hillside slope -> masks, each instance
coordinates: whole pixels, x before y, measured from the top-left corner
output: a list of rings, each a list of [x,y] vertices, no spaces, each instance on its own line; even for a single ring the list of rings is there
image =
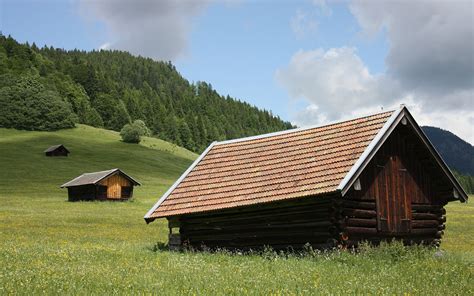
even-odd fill
[[[268,111],[262,110],[234,98],[217,93],[208,82],[191,83],[183,77],[170,62],[155,61],[149,58],[137,57],[123,51],[94,51],[66,50],[49,47],[38,48],[35,44],[20,44],[12,37],[2,36],[0,31],[0,127],[34,130],[54,130],[72,125],[72,118],[81,123],[118,131],[126,124],[137,119],[142,119],[155,135],[163,139],[196,152],[204,150],[212,141],[229,139],[287,129],[293,127],[289,122],[285,122]],[[54,118],[57,122],[42,122]],[[35,105],[39,100],[45,104]],[[34,117],[38,114],[48,114],[42,116]]]
[[[66,199],[67,194],[65,189],[58,188],[61,184],[83,173],[104,170],[118,167],[126,172],[141,182],[143,186],[137,187],[134,195],[138,201],[145,201],[149,204],[153,203],[166,188],[186,169],[196,156],[195,154],[175,145],[158,139],[145,137],[140,144],[129,144],[121,142],[117,132],[99,129],[79,124],[77,128],[63,130],[55,132],[42,132],[22,131],[0,128],[0,181],[1,195],[12,197],[20,196],[29,198],[36,197],[52,198],[57,201]],[[45,157],[43,151],[50,146],[56,144],[63,144],[72,152],[68,157]]]
[[[426,126],[421,127],[430,140],[446,162],[451,168],[463,174],[474,176],[474,146],[473,146],[456,135],[448,131],[436,127]]]
[[[417,248],[403,248],[400,244],[379,249],[367,249],[355,254],[343,250],[327,253],[310,252],[305,256],[291,255],[287,256],[268,251],[261,255],[199,252],[171,252],[166,249],[168,231],[166,219],[160,219],[147,225],[142,218],[157,199],[191,162],[197,155],[157,139],[146,138],[140,145],[121,143],[117,133],[85,126],[77,128],[53,132],[37,132],[0,129],[0,294],[50,295],[127,295],[131,294],[190,295],[274,295],[403,294],[416,294],[422,291],[426,294],[473,294],[472,278],[474,236],[472,224],[474,207],[470,204],[453,203],[448,206],[446,236],[441,246],[446,252]],[[83,172],[106,169],[119,166],[142,183],[134,192],[134,199],[126,202],[67,202],[67,193],[59,185]],[[72,151],[68,158],[48,158],[42,153],[47,146],[62,142]]]

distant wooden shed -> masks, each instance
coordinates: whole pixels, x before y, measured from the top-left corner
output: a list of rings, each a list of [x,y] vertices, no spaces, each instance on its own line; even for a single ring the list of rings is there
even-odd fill
[[[58,144],[60,145],[55,145],[48,148],[44,151],[45,155],[50,157],[55,156],[65,156],[67,157],[70,152],[63,144]]]
[[[140,184],[140,183],[119,169],[118,168],[110,170],[83,174],[68,182],[62,185],[61,188],[68,188],[68,201],[89,200],[127,200],[133,196],[133,187]]]
[[[408,244],[416,243],[439,244],[442,237],[446,219],[444,206],[451,201],[465,201],[469,198],[405,106],[395,110],[323,126],[304,128],[233,140],[212,143],[203,153],[159,200],[144,217],[147,223],[159,218],[166,218],[170,227],[169,246],[177,249],[183,246],[238,249],[254,249],[269,245],[276,249],[299,249],[308,244],[316,248],[343,246],[354,246],[365,240],[375,243],[396,238]]]

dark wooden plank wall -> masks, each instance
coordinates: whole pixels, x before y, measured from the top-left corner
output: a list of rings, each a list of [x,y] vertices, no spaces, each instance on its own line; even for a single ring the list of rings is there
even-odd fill
[[[69,201],[88,200],[94,200],[96,197],[96,186],[94,185],[85,185],[83,186],[77,186],[69,187],[68,190],[68,199]]]
[[[415,242],[438,243],[444,229],[445,215],[444,205],[450,200],[452,189],[450,182],[441,172],[428,150],[414,132],[410,126],[399,125],[366,168],[360,177],[362,190],[358,191],[351,189],[347,196],[348,200],[341,201],[341,207],[338,214],[341,219],[338,226],[345,234],[349,244],[354,244],[363,239],[374,242],[395,237],[399,237],[407,242]]]
[[[294,249],[302,249],[307,242],[316,248],[330,247],[335,245],[338,234],[333,218],[333,205],[334,199],[333,196],[315,197],[244,207],[238,209],[224,210],[200,214],[186,215],[179,217],[179,232],[182,239],[178,243],[198,249],[207,248],[246,249],[259,249],[266,245],[271,246],[275,249],[286,249],[290,247]]]

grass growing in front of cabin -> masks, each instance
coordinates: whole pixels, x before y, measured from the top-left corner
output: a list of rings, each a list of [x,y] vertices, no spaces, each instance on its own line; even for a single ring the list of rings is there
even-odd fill
[[[17,294],[125,294],[266,295],[375,294],[472,295],[474,291],[474,205],[454,203],[447,207],[447,228],[441,251],[424,248],[407,248],[397,244],[374,248],[365,248],[356,254],[345,251],[336,251],[329,253],[308,253],[303,256],[281,255],[268,251],[263,254],[242,255],[223,252],[213,253],[179,253],[163,250],[160,245],[166,243],[167,229],[164,221],[156,221],[148,225],[144,223],[143,216],[156,200],[192,161],[196,155],[162,141],[147,138],[143,145],[120,143],[117,133],[81,126],[79,128],[50,133],[28,132],[0,129],[0,295]],[[117,166],[142,182],[143,186],[136,188],[134,201],[126,202],[66,202],[67,194],[59,185],[83,172],[107,169]],[[72,152],[69,158],[46,158],[42,152],[47,146],[63,142]]]

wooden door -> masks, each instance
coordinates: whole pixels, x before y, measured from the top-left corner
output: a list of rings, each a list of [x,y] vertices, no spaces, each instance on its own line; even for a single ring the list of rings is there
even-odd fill
[[[376,173],[376,192],[377,214],[377,225],[380,232],[395,234],[401,234],[409,232],[411,227],[411,202],[407,190],[410,181],[410,177],[401,159],[401,155],[403,151],[402,147],[403,143],[399,143],[398,147],[387,147],[380,156],[375,167]]]

